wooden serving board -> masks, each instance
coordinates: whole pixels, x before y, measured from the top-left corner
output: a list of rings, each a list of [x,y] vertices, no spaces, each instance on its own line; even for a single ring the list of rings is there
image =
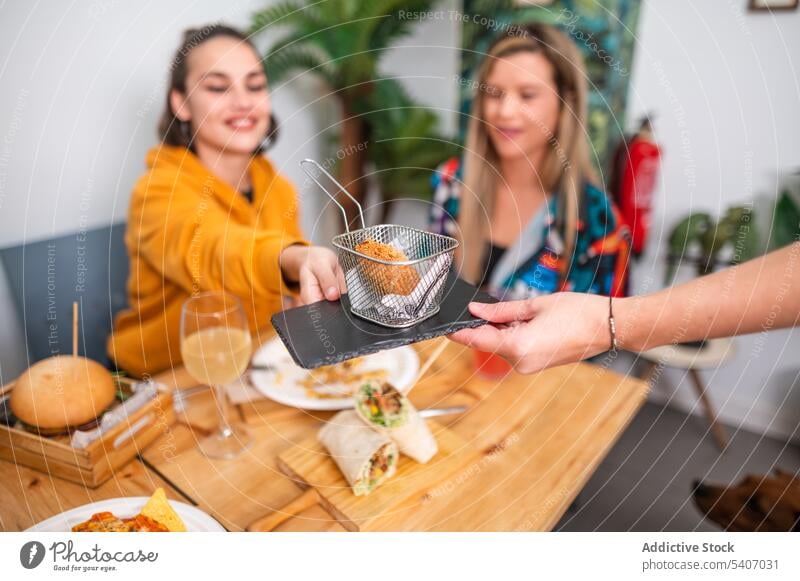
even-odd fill
[[[436,438],[439,449],[437,455],[425,464],[420,464],[401,454],[396,474],[367,496],[356,496],[333,460],[314,436],[296,445],[280,454],[278,460],[280,470],[304,488],[313,487],[318,493],[322,506],[346,529],[352,531],[369,531],[374,521],[391,513],[394,508],[404,501],[414,502],[415,497],[422,506],[435,493],[436,487],[469,461],[477,461],[478,455],[460,436],[434,421],[428,419],[428,425]]]
[[[43,437],[20,428],[0,425],[0,459],[21,465],[92,488],[97,488],[112,477],[115,471],[134,459],[139,452],[157,438],[168,433],[175,418],[172,393],[168,391],[161,391],[156,397],[83,449],[72,448],[69,436]]]

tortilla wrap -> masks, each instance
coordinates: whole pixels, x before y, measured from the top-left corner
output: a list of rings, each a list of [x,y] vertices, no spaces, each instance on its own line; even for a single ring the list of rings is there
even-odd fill
[[[345,410],[335,415],[318,433],[318,439],[328,451],[347,480],[356,496],[366,495],[395,473],[399,455],[397,446],[388,436],[370,428],[351,410]],[[385,459],[386,470],[381,470],[379,464],[381,457]]]
[[[437,453],[438,449],[437,443],[427,424],[407,398],[395,388],[388,383],[368,382],[361,386],[354,396],[356,413],[361,420],[374,429],[390,437],[398,445],[399,451],[420,463],[426,463]],[[393,414],[387,414],[380,410],[374,414],[375,403],[370,403],[370,396],[381,386],[384,392],[389,392],[396,401],[400,400],[400,412]]]

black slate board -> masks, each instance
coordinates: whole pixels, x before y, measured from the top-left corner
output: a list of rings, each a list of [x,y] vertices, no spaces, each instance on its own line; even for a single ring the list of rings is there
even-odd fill
[[[294,360],[301,367],[311,369],[340,362],[357,357],[449,334],[464,328],[472,328],[487,324],[485,320],[473,317],[467,309],[468,302],[497,302],[494,298],[485,293],[478,291],[476,287],[458,278],[451,272],[448,277],[439,313],[415,326],[403,329],[388,328],[361,318],[351,313],[348,297],[345,293],[339,301],[322,301],[276,313],[271,319],[272,324]]]

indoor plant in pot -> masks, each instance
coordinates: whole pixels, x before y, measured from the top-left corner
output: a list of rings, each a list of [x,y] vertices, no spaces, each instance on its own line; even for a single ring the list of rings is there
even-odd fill
[[[369,2],[346,0],[316,2],[305,0],[287,0],[253,14],[251,32],[258,33],[268,28],[281,30],[284,35],[266,50],[264,61],[271,84],[285,80],[291,72],[305,71],[321,79],[338,102],[341,115],[338,149],[349,153],[337,162],[340,181],[359,202],[363,202],[368,186],[368,166],[375,171],[375,180],[385,200],[411,193],[429,192],[428,180],[432,169],[454,152],[455,146],[439,134],[437,117],[432,111],[416,103],[395,79],[382,77],[379,70],[380,60],[392,44],[409,33],[418,20],[407,15],[428,12],[436,2],[429,0],[373,0]],[[342,198],[349,220],[355,216],[354,208],[348,199]]]

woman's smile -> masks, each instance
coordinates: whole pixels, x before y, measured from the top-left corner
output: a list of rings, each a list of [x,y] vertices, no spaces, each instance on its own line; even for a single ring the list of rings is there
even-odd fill
[[[225,125],[235,131],[244,132],[252,131],[257,128],[259,124],[257,116],[253,115],[237,115],[226,118],[224,121]]]
[[[522,136],[525,130],[521,128],[511,127],[495,127],[494,129],[496,133],[505,138],[510,140],[514,140]]]

